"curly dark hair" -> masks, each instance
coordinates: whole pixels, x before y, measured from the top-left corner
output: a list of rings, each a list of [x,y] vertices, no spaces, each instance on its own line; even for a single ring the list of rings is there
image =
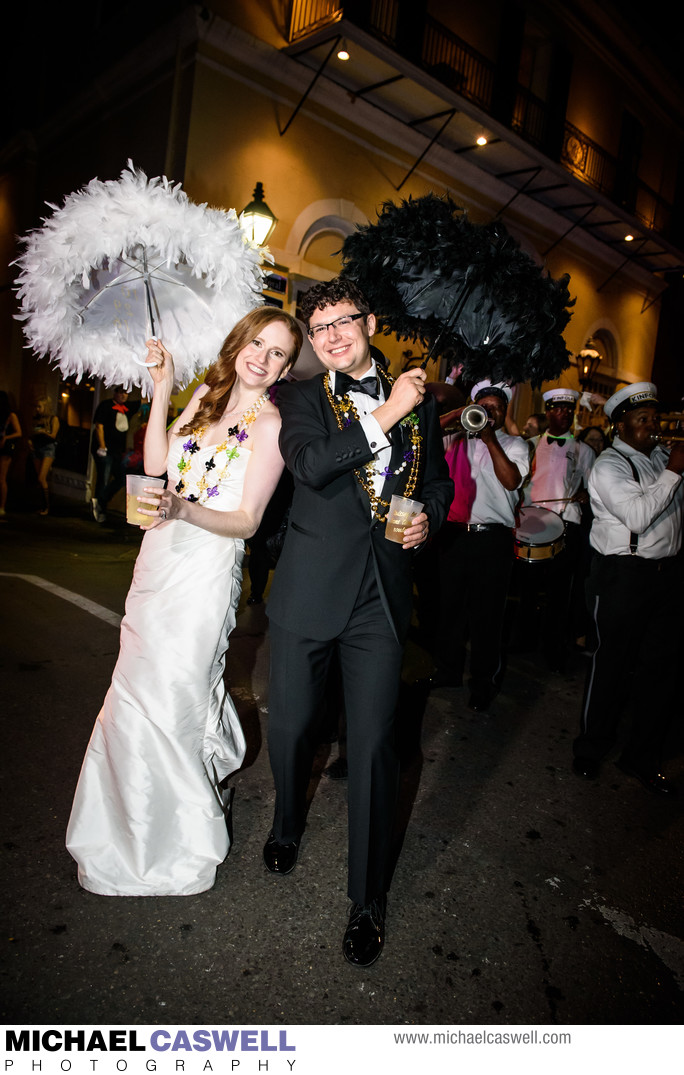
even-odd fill
[[[331,280],[314,285],[303,294],[300,301],[300,307],[303,320],[308,324],[314,311],[343,302],[348,302],[356,306],[359,313],[368,314],[372,312],[371,306],[365,296],[355,283],[349,279],[339,276]]]

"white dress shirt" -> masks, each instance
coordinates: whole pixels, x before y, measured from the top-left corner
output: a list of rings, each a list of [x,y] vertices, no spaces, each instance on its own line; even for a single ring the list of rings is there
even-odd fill
[[[443,439],[450,472],[455,481],[457,495],[448,515],[449,521],[461,521],[476,524],[498,524],[513,528],[515,524],[515,512],[519,497],[518,490],[506,490],[495,474],[493,461],[485,443],[477,437],[463,439],[457,435],[449,435]],[[521,437],[508,434],[500,428],[495,435],[508,459],[517,465],[521,477],[520,485],[529,472],[529,450],[526,441]],[[468,518],[464,518],[463,505],[457,503],[459,491],[462,487],[458,468],[463,464],[452,458],[448,450],[457,440],[462,442],[459,452],[466,451],[468,463],[465,477],[475,484],[475,496]]]
[[[583,484],[587,488],[590,474],[596,458],[592,449],[582,442],[578,441],[569,433],[564,435],[564,443],[548,442],[548,431],[538,439],[534,455],[531,480],[525,492],[525,505],[532,504],[555,511],[567,522],[579,524],[581,520],[581,505],[571,501]]]
[[[591,544],[598,552],[607,555],[630,556],[630,536],[632,532],[638,535],[637,556],[649,559],[661,559],[677,555],[681,544],[684,484],[680,475],[666,469],[669,453],[658,445],[648,456],[615,437],[612,449],[607,449],[597,457],[589,482],[591,506],[594,517],[590,538]],[[617,451],[632,460],[640,481],[635,483],[629,462],[620,456]]]
[[[368,441],[369,446],[374,454],[374,463],[376,470],[382,471],[391,464],[392,444],[371,412],[377,408],[385,401],[383,385],[378,375],[375,361],[371,360],[370,368],[355,377],[356,381],[366,377],[374,376],[378,378],[379,399],[376,399],[362,391],[352,390],[352,394],[354,406],[359,416],[359,422]],[[382,474],[373,473],[371,481],[375,495],[380,496],[385,480]],[[335,371],[330,371],[331,392],[335,394]]]

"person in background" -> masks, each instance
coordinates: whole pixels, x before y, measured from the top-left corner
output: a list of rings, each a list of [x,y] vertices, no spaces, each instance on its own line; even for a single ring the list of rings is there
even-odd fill
[[[549,427],[535,443],[530,472],[530,480],[525,489],[524,503],[556,512],[565,522],[565,547],[560,553],[543,565],[534,565],[544,571],[529,576],[529,588],[534,589],[535,580],[540,582],[546,594],[545,609],[542,626],[544,654],[551,671],[563,671],[569,647],[586,632],[586,611],[581,576],[577,569],[582,557],[583,542],[581,529],[582,503],[588,501],[587,486],[595,456],[591,448],[575,439],[571,431],[579,393],[569,388],[555,388],[543,393]]]
[[[133,436],[132,449],[124,455],[123,464],[125,474],[144,474],[144,444],[150,412],[150,404],[146,402],[141,404],[137,417],[138,424]]]
[[[598,643],[587,673],[580,732],[573,744],[573,771],[582,778],[597,779],[602,761],[615,744],[618,722],[628,709],[631,719],[617,766],[652,792],[671,796],[676,789],[660,773],[665,735],[676,708],[681,653],[682,563],[680,555],[684,498],[684,443],[675,443],[670,451],[656,443],[659,430],[657,388],[652,382],[639,382],[617,390],[603,406],[616,431],[612,446],[600,454],[590,476],[589,489],[593,517],[590,542],[595,550],[587,587]]]
[[[587,426],[581,430],[577,437],[577,440],[586,444],[594,451],[595,455],[598,455],[609,446],[609,439],[601,428],[597,426]]]
[[[465,667],[467,638],[470,638],[470,689],[469,708],[478,712],[487,710],[499,686],[502,669],[501,636],[508,584],[513,560],[513,531],[520,487],[529,470],[529,453],[526,441],[505,431],[505,419],[512,392],[510,385],[483,380],[472,389],[472,400],[486,410],[489,420],[478,435],[452,434],[444,438],[449,471],[454,481],[455,493],[446,521],[435,540],[435,548],[438,559],[439,626],[434,650],[436,667],[432,687],[461,687]]]
[[[449,372],[445,378],[445,383],[449,385],[455,385],[462,371],[462,364],[456,364],[450,367]]]
[[[529,440],[537,438],[547,430],[548,426],[548,420],[546,414],[538,413],[531,413],[528,417],[521,433],[524,439]]]
[[[130,419],[135,415],[140,407],[140,401],[129,401],[127,388],[118,385],[114,390],[112,399],[101,400],[96,410],[93,421],[94,428],[91,444],[91,449],[96,469],[96,481],[94,495],[91,501],[93,516],[98,523],[104,523],[106,519],[106,508],[111,499],[125,483],[125,472],[124,459],[127,447],[127,439]]]
[[[0,518],[5,518],[8,489],[7,479],[9,470],[16,447],[22,435],[21,425],[18,418],[11,405],[8,393],[2,389],[0,393]]]
[[[590,541],[590,534],[593,518],[590,501],[581,502],[581,525],[582,550],[579,557],[575,574],[575,583],[578,593],[578,605],[580,600],[579,594],[584,592],[590,569],[593,552]],[[576,628],[580,633],[576,639],[577,648],[586,656],[594,652],[598,642],[595,635],[595,627],[585,602],[580,606]],[[588,426],[581,430],[576,439],[589,446],[597,456],[610,445],[610,440],[599,426]]]
[[[53,465],[56,453],[56,440],[60,425],[59,420],[52,410],[50,397],[44,397],[37,401],[34,413],[31,437],[29,441],[29,447],[42,495],[42,506],[39,510],[39,514],[46,516],[49,512],[49,491],[48,480],[50,471]]]

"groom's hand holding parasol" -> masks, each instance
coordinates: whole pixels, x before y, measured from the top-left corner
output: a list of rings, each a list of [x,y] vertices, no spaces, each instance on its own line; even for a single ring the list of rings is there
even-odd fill
[[[401,374],[393,384],[388,399],[373,412],[373,416],[379,423],[385,433],[409,414],[417,406],[422,402],[426,389],[426,372],[422,369],[418,368],[409,370]]]

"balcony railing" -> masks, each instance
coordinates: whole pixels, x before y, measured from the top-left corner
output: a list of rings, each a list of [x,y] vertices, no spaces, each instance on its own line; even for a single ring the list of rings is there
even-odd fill
[[[617,161],[579,129],[566,121],[561,162],[568,170],[582,179],[597,190],[610,196],[616,187]]]
[[[632,175],[621,172],[619,162],[578,128],[566,121],[561,163],[564,167],[597,190],[606,195],[639,219],[644,225],[662,234],[668,234],[672,219],[672,207],[650,187]],[[620,191],[630,190],[629,200],[619,195]]]
[[[517,89],[511,127],[527,141],[539,148],[543,148],[544,144],[546,125],[546,103],[524,87],[518,85]]]
[[[327,24],[340,18],[343,12],[344,4],[338,0],[292,0],[290,6],[288,38],[291,44],[300,38],[313,32]]]
[[[465,42],[432,17],[426,16],[421,59],[423,67],[429,72],[463,96],[468,98],[486,110],[491,108],[494,81],[494,65]]]
[[[491,107],[494,78],[494,65],[460,38],[430,16],[426,16],[419,61],[425,70],[461,94],[486,109]],[[293,42],[325,26],[339,21],[346,9],[353,14],[353,20],[370,33],[397,49],[397,30],[400,0],[373,0],[369,3],[346,5],[340,0],[291,0],[289,23],[289,41]]]
[[[672,207],[647,185],[622,171],[617,160],[579,129],[565,122],[560,162],[563,167],[634,215],[648,227],[667,235],[673,216]],[[411,60],[451,89],[491,114],[495,76],[495,65],[430,15],[425,17],[421,47],[412,51]],[[403,51],[398,36],[400,0],[369,0],[344,4],[343,0],[290,0],[288,38],[293,42],[341,19],[345,13],[350,20],[397,51]],[[548,104],[522,86],[518,86],[511,124],[513,130],[532,145],[544,151],[547,144]]]

